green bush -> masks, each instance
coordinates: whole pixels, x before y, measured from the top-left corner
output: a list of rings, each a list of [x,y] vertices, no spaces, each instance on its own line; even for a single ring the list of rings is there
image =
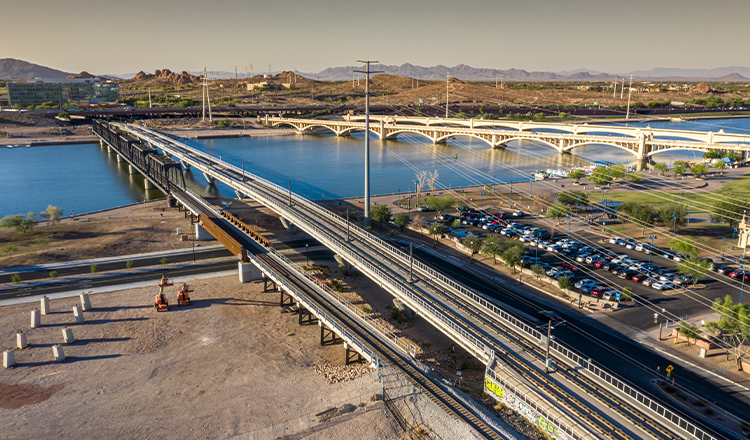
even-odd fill
[[[168,258],[165,257],[161,259],[160,262],[162,265],[163,266],[167,266],[167,265],[169,262]]]
[[[18,247],[15,245],[6,245],[0,249],[3,253],[14,253],[18,251]]]
[[[98,272],[98,265],[96,264],[94,264],[90,266],[90,271],[93,275],[94,274]]]
[[[565,290],[569,290],[573,289],[574,285],[574,280],[570,277],[563,277],[558,280],[558,285],[561,289]]]
[[[134,261],[133,260],[130,260],[126,261],[126,268],[128,269],[132,269],[134,265]]]
[[[222,119],[217,122],[217,127],[222,128],[226,128],[230,126],[230,121],[227,119]]]
[[[21,281],[21,278],[19,274],[12,274],[11,276],[11,280],[12,282],[17,284],[18,283]]]
[[[57,271],[51,271],[49,274],[50,278],[54,278],[53,279],[57,277]]]

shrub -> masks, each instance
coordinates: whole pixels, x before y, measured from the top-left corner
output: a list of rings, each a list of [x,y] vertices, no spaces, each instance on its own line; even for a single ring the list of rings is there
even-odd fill
[[[94,264],[90,266],[90,271],[93,275],[94,274],[98,272],[98,265],[96,264]]]
[[[53,279],[57,277],[57,271],[51,271],[49,274],[50,278],[54,278]]]
[[[422,343],[423,346],[425,347],[429,347],[431,345],[429,341],[425,340]]]
[[[2,251],[4,253],[13,253],[18,251],[18,247],[15,245],[7,245],[0,249],[0,251]]]
[[[126,261],[126,268],[128,269],[132,269],[134,265],[134,261],[133,260],[130,260]]]
[[[11,280],[12,282],[17,284],[18,283],[21,281],[21,278],[19,274],[12,274],[11,276]]]
[[[343,285],[340,281],[336,279],[332,279],[330,282],[331,287],[338,292],[344,292],[344,290],[345,290]]]
[[[362,310],[365,314],[369,314],[373,311],[372,310],[369,306],[364,306],[363,305]]]
[[[222,128],[226,128],[230,126],[230,121],[227,119],[222,119],[217,122],[217,127]]]
[[[574,287],[574,283],[572,278],[570,277],[563,277],[558,280],[558,285],[561,289],[566,290],[570,290]]]
[[[169,262],[168,258],[165,257],[161,259],[160,262],[163,266],[167,266],[167,265]]]

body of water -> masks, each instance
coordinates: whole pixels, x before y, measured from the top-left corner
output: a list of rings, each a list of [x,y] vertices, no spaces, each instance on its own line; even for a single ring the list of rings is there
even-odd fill
[[[419,170],[438,171],[440,184],[449,187],[527,180],[534,171],[589,163],[595,160],[627,164],[634,164],[634,156],[617,148],[596,145],[578,148],[571,154],[561,155],[548,146],[528,141],[510,143],[506,149],[490,149],[486,143],[476,139],[458,138],[443,144],[434,145],[420,135],[407,135],[396,140],[371,140],[371,192],[375,194],[414,190],[415,173]],[[144,191],[143,177],[129,174],[126,163],[117,163],[116,156],[94,144],[26,148],[0,149],[0,216],[34,211],[38,213],[50,204],[64,208],[65,214],[90,212],[162,196],[158,190]],[[293,191],[311,199],[324,199],[362,196],[364,192],[364,134],[358,133],[350,137],[314,134],[266,137],[190,140],[189,144],[238,166],[244,165],[246,170],[284,186],[290,184]],[[705,131],[723,129],[727,132],[750,133],[750,118],[673,123],[650,123],[651,127],[661,126],[678,129]],[[201,173],[185,172],[186,183],[192,189],[205,196],[235,197],[233,190],[221,184],[208,185]],[[655,156],[656,161],[665,161],[694,158],[694,152],[670,151]]]

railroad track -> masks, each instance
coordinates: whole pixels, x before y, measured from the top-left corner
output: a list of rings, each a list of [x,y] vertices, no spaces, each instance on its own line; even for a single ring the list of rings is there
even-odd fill
[[[199,210],[201,218],[211,221],[223,230],[238,242],[244,245],[246,250],[292,284],[300,292],[353,333],[370,349],[403,373],[406,377],[423,390],[427,396],[449,414],[466,423],[478,432],[485,439],[506,439],[488,426],[437,384],[413,366],[406,357],[393,348],[388,344],[382,342],[360,321],[352,318],[335,305],[335,301],[320,293],[306,282],[301,280],[298,274],[289,270],[284,266],[258,247],[271,246],[268,242],[255,243],[247,231],[240,232],[237,228],[226,223],[223,218],[219,217],[212,211],[202,206],[198,201],[192,205]],[[189,200],[194,198],[178,189],[173,192],[176,197]]]

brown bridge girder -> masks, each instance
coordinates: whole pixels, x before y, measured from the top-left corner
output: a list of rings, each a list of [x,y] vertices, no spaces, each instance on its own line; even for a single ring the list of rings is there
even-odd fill
[[[250,226],[245,223],[232,214],[226,211],[222,211],[221,215],[231,223],[246,233],[252,238],[267,248],[271,247],[270,241],[260,234],[257,230]]]
[[[199,218],[201,226],[236,256],[238,256],[239,261],[250,262],[246,251],[243,246],[223,230],[212,220],[205,215],[201,214],[200,213]]]

